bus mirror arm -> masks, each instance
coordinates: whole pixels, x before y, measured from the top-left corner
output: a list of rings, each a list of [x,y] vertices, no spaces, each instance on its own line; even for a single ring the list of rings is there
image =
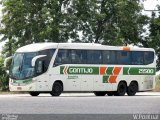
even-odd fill
[[[37,59],[48,56],[46,55],[37,55],[39,56],[35,56],[32,60],[32,64],[31,62],[32,67],[34,67],[37,60]]]

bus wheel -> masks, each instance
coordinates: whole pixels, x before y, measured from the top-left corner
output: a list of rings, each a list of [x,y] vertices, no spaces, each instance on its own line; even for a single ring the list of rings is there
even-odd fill
[[[134,96],[138,90],[138,86],[136,82],[131,82],[129,86],[128,87],[127,92],[128,96]]]
[[[114,95],[117,96],[124,96],[127,90],[127,86],[125,82],[120,82],[118,86],[117,90]]]
[[[32,96],[37,96],[41,93],[37,92],[30,92],[28,93]]]
[[[52,90],[50,94],[53,96],[58,96],[62,93],[63,89],[63,87],[61,83],[59,82],[55,82],[53,85],[53,86]]]
[[[113,96],[114,94],[114,92],[112,90],[111,92],[107,92],[108,97],[109,96]]]
[[[106,92],[95,92],[93,93],[97,96],[105,96],[106,94]]]

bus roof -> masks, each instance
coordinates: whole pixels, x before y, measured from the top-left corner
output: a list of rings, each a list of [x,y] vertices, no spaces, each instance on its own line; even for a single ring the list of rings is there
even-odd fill
[[[154,51],[154,49],[150,48],[145,48],[135,47],[119,46],[110,46],[104,45],[93,43],[32,43],[34,44],[30,44],[22,47],[16,50],[18,51],[15,52],[35,52],[47,49],[54,49],[58,48],[71,49],[88,49],[103,50],[117,50],[132,51]]]

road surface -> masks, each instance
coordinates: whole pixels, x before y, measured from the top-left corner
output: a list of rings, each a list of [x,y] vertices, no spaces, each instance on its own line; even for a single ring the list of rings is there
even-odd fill
[[[33,97],[27,94],[11,94],[3,95],[5,94],[0,95],[0,113],[3,114],[79,114],[95,114],[131,114],[160,114],[160,92],[143,92],[139,93],[135,96],[106,96],[98,97],[91,93],[65,93],[58,97],[53,97],[49,95],[51,94],[41,94],[37,97]],[[160,115],[159,115],[159,119],[160,119]]]

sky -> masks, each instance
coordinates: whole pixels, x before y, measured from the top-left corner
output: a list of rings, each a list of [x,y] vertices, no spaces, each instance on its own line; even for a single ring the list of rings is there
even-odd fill
[[[144,3],[144,9],[147,10],[156,10],[156,6],[157,4],[160,5],[160,0],[144,0],[143,5]],[[146,11],[142,11],[142,13],[146,15],[151,16],[151,12]],[[0,45],[0,52],[2,50],[2,46],[6,43],[5,42],[1,42]],[[2,6],[0,6],[0,20],[1,18],[1,10]]]

